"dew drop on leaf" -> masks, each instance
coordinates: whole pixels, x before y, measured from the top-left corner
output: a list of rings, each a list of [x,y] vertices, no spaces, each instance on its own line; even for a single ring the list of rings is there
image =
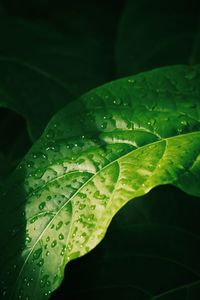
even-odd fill
[[[26,242],[29,243],[30,243],[32,239],[31,238],[29,235],[26,235]]]
[[[86,194],[82,193],[79,193],[80,198],[83,199],[87,197]]]
[[[33,216],[30,220],[30,223],[34,223],[38,218],[36,215],[34,218]]]
[[[39,208],[40,210],[44,209],[44,208],[46,205],[45,201],[44,203],[43,201],[41,204],[40,202]]]
[[[98,199],[104,199],[107,197],[104,195],[99,193],[101,192],[97,191],[94,193],[94,197]]]
[[[62,227],[63,223],[63,221],[59,221],[57,225],[56,226],[56,230],[58,230]]]
[[[117,105],[121,105],[122,103],[121,99],[119,98],[115,98],[117,99],[113,100],[113,104]]]
[[[33,255],[33,259],[36,260],[39,258],[42,252],[42,248],[40,248],[36,250],[35,251]]]
[[[133,79],[128,79],[128,83],[134,84],[135,82],[135,80]]]
[[[62,240],[64,239],[64,235],[62,233],[59,235],[59,239]]]
[[[43,175],[44,174],[44,170],[40,169],[38,169],[38,171],[37,169],[34,175],[34,176],[36,179],[40,179]]]
[[[41,265],[42,267],[44,263],[44,259],[42,258],[37,265],[41,267]]]
[[[60,256],[64,256],[66,249],[67,249],[66,246],[63,246],[62,250],[60,254],[62,255]]]
[[[53,248],[57,245],[57,241],[55,239],[51,244],[52,249]]]
[[[103,129],[105,129],[107,126],[107,122],[104,122],[99,126]]]
[[[84,209],[86,206],[85,204],[80,204],[79,207],[80,210]]]
[[[53,130],[49,129],[46,134],[46,136],[49,140],[50,139],[54,138],[55,134],[55,132]]]

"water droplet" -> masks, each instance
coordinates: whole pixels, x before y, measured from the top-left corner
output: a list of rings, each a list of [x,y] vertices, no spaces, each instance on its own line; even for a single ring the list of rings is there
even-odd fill
[[[44,203],[43,201],[41,204],[40,202],[39,208],[40,210],[44,209],[44,208],[46,205],[45,201]]]
[[[104,199],[107,197],[104,195],[99,193],[101,192],[97,191],[94,193],[94,197],[98,199]]]
[[[27,163],[27,167],[30,168],[34,166],[34,163],[32,161],[28,161]]]
[[[87,195],[83,193],[79,193],[80,198],[83,199],[87,197]]]
[[[64,235],[62,233],[59,235],[59,239],[62,240],[64,239]]]
[[[128,83],[134,84],[135,83],[135,79],[128,79]]]
[[[104,115],[103,119],[106,120],[111,119],[112,118],[112,114],[108,113],[105,115]]]
[[[44,264],[44,259],[43,258],[39,261],[40,262],[36,264],[40,267]]]
[[[87,219],[89,222],[93,220],[94,218],[94,214],[90,214],[92,215],[89,215]]]
[[[148,125],[152,126],[152,127],[156,124],[156,120],[155,119],[151,119],[148,121]]]
[[[105,129],[107,126],[107,122],[104,122],[99,126],[103,129]]]
[[[53,248],[57,245],[57,241],[55,239],[51,244],[52,249]]]
[[[40,281],[40,285],[42,288],[46,286],[49,276],[50,275],[44,275]]]
[[[43,175],[44,174],[44,170],[40,169],[37,169],[34,175],[34,176],[36,179],[40,179]]]
[[[56,226],[56,230],[58,230],[62,227],[63,223],[63,221],[59,221],[57,225]]]
[[[28,235],[26,235],[26,242],[29,243],[31,242],[32,238]]]
[[[112,102],[116,105],[121,105],[122,102],[120,98],[117,98]]]
[[[75,227],[73,233],[72,232],[72,237],[75,237],[76,235],[76,233],[78,229],[78,227]]]
[[[51,195],[47,196],[46,200],[47,198],[47,201],[49,201],[53,198],[50,196]]]
[[[62,250],[60,254],[62,255],[60,256],[64,256],[66,249],[67,249],[66,246],[63,246]]]
[[[84,209],[86,206],[85,204],[80,204],[79,207],[80,210]]]
[[[186,126],[188,125],[188,122],[186,120],[182,120],[181,123],[181,125]]]
[[[49,140],[50,139],[54,138],[55,134],[55,132],[51,129],[49,129],[46,134],[46,136]]]
[[[36,215],[34,218],[33,216],[30,220],[30,222],[31,224],[35,222],[38,218]]]
[[[69,243],[67,246],[68,251],[71,251],[73,247],[73,245]]]
[[[48,250],[46,253],[46,256],[49,256],[50,252]]]
[[[42,252],[42,248],[40,248],[36,250],[33,255],[33,259],[36,260],[39,258]]]

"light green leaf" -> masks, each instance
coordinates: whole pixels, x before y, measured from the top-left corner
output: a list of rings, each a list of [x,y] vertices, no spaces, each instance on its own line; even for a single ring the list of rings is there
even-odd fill
[[[7,183],[7,187],[1,196],[3,232],[0,239],[5,242],[1,253],[1,289],[5,299],[45,299],[59,286],[63,278],[65,266],[69,261],[85,254],[96,246],[104,236],[108,226],[116,212],[131,199],[145,194],[157,185],[173,184],[190,194],[200,196],[199,182],[200,178],[200,122],[199,118],[200,84],[200,67],[176,66],[160,69],[112,82],[88,93],[75,102],[70,104],[52,119],[41,138],[36,143]]]

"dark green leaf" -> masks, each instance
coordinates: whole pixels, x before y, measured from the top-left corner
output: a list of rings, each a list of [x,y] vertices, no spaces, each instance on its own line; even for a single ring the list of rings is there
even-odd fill
[[[110,60],[110,49],[101,47],[102,40],[97,33],[95,38],[87,32],[83,35],[79,32],[70,31],[61,33],[46,25],[41,26],[33,23],[17,19],[0,19],[0,26],[1,43],[0,48],[0,103],[1,107],[7,107],[21,114],[27,121],[31,132],[31,136],[35,138],[39,136],[49,120],[51,116],[67,103],[88,90],[110,79],[112,71]]]
[[[118,72],[119,76],[125,76],[162,66],[177,64],[191,64],[200,63],[200,12],[197,0],[187,1],[177,0],[162,1],[156,0],[151,1],[145,0],[137,0],[135,1],[129,0],[121,20],[119,28],[119,32],[116,52]]]
[[[0,113],[0,182],[4,182],[7,177],[16,167],[20,161],[27,152],[31,145],[31,144],[27,130],[25,120],[15,113],[7,109],[0,108]]]
[[[144,195],[156,186],[170,183],[193,195],[199,196],[200,140],[199,100],[200,96],[200,67],[175,66],[156,70],[110,83],[88,93],[77,101],[69,105],[54,117],[40,139],[35,144],[7,183],[7,187],[1,195],[2,201],[2,220],[4,231],[0,234],[4,244],[2,249],[1,272],[1,281],[2,293],[8,300],[28,297],[28,299],[44,299],[59,286],[63,278],[65,265],[70,261],[85,254],[95,247],[102,239],[112,218],[123,205],[133,198]]]

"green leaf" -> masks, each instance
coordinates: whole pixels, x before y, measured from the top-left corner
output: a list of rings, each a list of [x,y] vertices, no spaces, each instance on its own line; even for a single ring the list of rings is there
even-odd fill
[[[52,296],[52,300],[64,299],[68,297],[71,299],[103,299],[107,300],[112,299],[138,299],[142,300],[169,299],[196,300],[199,296],[200,263],[199,262],[200,240],[200,222],[199,217],[200,203],[199,198],[190,196],[171,186],[161,186],[154,189],[145,196],[135,199],[122,208],[112,220],[105,238],[98,247],[86,256],[80,259],[70,263],[67,269],[65,278],[61,286]],[[118,275],[123,273],[123,277]],[[182,297],[179,296],[181,292]]]
[[[23,119],[18,115],[12,111],[5,109],[1,108],[0,111],[0,181],[2,184],[9,175],[16,167],[23,157],[31,147],[31,143],[29,137],[26,127],[26,123],[24,119]]]
[[[177,64],[191,64],[200,63],[200,11],[198,6],[196,0],[189,1],[173,0],[165,1],[154,0],[150,2],[147,0],[139,0],[133,1],[129,0],[122,16],[119,28],[116,50],[117,66],[119,76],[125,76],[163,66]]]
[[[99,46],[98,42],[105,44],[99,36],[97,32],[95,38],[87,32],[83,35],[79,32],[70,31],[61,33],[49,25],[44,24],[40,25],[18,19],[6,18],[0,20],[0,33],[1,37],[0,54],[0,106],[9,108],[21,114],[27,121],[33,139],[38,138],[52,115],[69,102],[84,92],[109,80],[111,76],[112,70],[110,59],[109,46],[105,49]],[[107,67],[103,69],[103,65],[99,57],[101,57]]]
[[[1,195],[2,209],[2,227],[1,240],[5,242],[2,248],[0,280],[2,293],[8,300],[28,297],[28,299],[44,299],[59,286],[63,278],[65,265],[70,261],[89,252],[101,241],[112,218],[120,208],[133,198],[146,194],[155,186],[166,184],[173,184],[190,194],[200,196],[199,184],[200,174],[200,130],[199,110],[200,88],[200,67],[176,66],[156,70],[113,82],[88,93],[77,101],[70,104],[52,119],[41,138],[35,144],[7,183],[7,187]]]

